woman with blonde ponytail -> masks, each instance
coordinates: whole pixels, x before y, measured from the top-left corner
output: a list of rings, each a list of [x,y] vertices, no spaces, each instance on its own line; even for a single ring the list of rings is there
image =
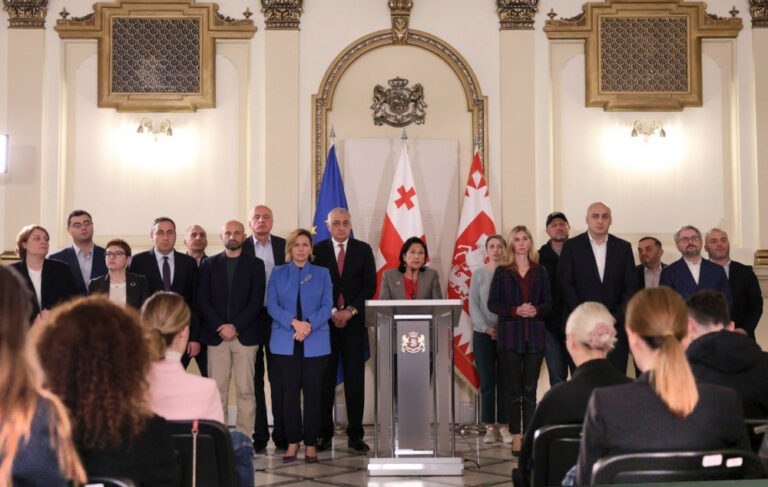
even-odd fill
[[[79,459],[72,439],[69,419],[61,402],[51,393],[41,388],[41,373],[33,355],[25,344],[31,310],[31,297],[20,275],[9,267],[0,266],[0,487],[17,486],[66,486],[69,479],[77,484],[86,482],[86,475]]]
[[[746,433],[740,399],[733,390],[713,385],[695,383],[681,343],[687,332],[687,308],[683,298],[669,287],[646,288],[638,293],[628,303],[626,315],[626,327],[630,349],[642,374],[634,383],[595,390],[588,405],[580,448],[576,478],[577,485],[590,485],[593,462],[602,457],[626,453],[692,450],[703,451],[730,448],[749,450],[750,446]]]

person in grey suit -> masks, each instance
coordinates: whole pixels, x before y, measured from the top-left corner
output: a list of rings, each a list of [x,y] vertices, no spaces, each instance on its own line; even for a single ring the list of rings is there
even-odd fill
[[[410,237],[402,246],[399,256],[400,264],[398,268],[385,271],[382,275],[379,297],[380,300],[399,299],[442,299],[438,272],[424,266],[428,258],[428,252],[426,244],[419,237]]]
[[[84,295],[88,293],[89,282],[93,279],[107,274],[107,268],[105,262],[105,249],[94,244],[93,237],[94,232],[92,216],[85,210],[74,210],[68,215],[66,231],[72,238],[73,244],[49,255],[47,259],[56,260],[68,264],[74,277],[80,294]]]

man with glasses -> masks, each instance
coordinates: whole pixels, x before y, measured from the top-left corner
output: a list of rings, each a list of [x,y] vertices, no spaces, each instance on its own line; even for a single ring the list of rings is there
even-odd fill
[[[86,295],[90,280],[105,275],[108,271],[106,265],[104,248],[93,244],[93,220],[90,214],[83,210],[74,210],[68,216],[66,229],[72,238],[73,244],[48,256],[49,259],[60,261],[69,265],[76,281],[80,294]]]
[[[659,284],[676,290],[685,300],[700,290],[710,289],[722,292],[726,296],[729,310],[733,308],[732,300],[727,276],[722,266],[701,257],[701,252],[703,243],[700,231],[692,225],[684,225],[677,230],[674,235],[675,244],[682,255],[680,259],[669,265],[662,270]]]

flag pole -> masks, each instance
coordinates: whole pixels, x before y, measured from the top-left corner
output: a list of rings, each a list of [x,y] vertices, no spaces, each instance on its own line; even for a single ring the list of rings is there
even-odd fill
[[[334,128],[334,126],[332,123],[331,128],[329,133],[329,137],[331,144],[331,146],[335,145],[335,140],[336,136]]]

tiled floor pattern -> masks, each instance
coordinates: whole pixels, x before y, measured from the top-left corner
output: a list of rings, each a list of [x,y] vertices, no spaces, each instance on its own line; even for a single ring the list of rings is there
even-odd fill
[[[457,434],[456,443],[457,454],[464,458],[465,473],[460,477],[368,477],[366,470],[367,457],[347,448],[347,441],[345,435],[336,435],[333,450],[319,453],[319,464],[304,464],[303,459],[303,448],[297,462],[291,465],[282,464],[282,451],[276,453],[272,445],[268,446],[267,455],[254,458],[255,478],[255,486],[347,486],[356,487],[364,485],[375,487],[394,486],[413,487],[470,486],[475,487],[512,485],[510,476],[512,469],[516,464],[516,458],[512,456],[510,446],[499,443],[485,445],[479,437],[462,437]],[[367,435],[365,441],[372,446],[373,442],[372,435]]]

